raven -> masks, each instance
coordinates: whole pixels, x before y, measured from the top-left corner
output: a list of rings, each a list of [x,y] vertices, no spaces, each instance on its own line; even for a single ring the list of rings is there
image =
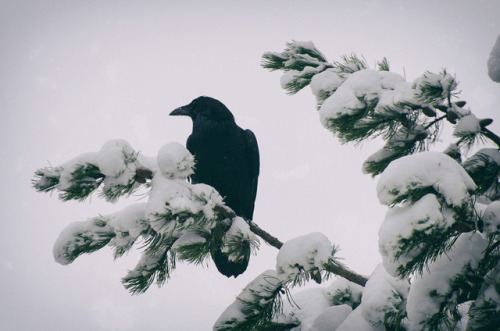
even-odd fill
[[[170,115],[183,115],[191,117],[193,124],[193,130],[187,141],[187,149],[194,155],[196,163],[195,173],[191,177],[192,183],[203,183],[214,187],[224,198],[224,202],[239,216],[248,221],[252,220],[256,195],[260,163],[259,158],[259,152],[256,137],[252,131],[242,129],[235,123],[234,116],[224,104],[217,100],[206,96],[202,96],[193,100],[190,104],[178,108],[171,112]],[[211,252],[212,258],[219,272],[228,277],[232,276],[236,277],[245,271],[249,260],[238,262],[230,261],[227,255],[221,251],[222,241],[222,235],[216,235],[215,243]]]

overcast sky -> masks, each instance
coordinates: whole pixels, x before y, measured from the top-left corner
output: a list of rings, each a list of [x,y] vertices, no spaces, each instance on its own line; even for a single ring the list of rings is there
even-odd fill
[[[173,140],[184,143],[192,128],[189,118],[168,117],[169,112],[203,94],[219,99],[233,112],[240,127],[253,129],[261,150],[261,172],[254,221],[283,241],[319,230],[340,247],[344,263],[359,273],[370,274],[380,259],[377,249],[377,231],[385,212],[375,196],[375,180],[361,173],[361,163],[380,146],[380,142],[365,143],[362,148],[341,144],[321,126],[309,88],[292,97],[279,87],[280,73],[270,73],[260,67],[261,55],[267,51],[282,51],[289,40],[312,41],[331,61],[351,52],[363,55],[371,66],[385,56],[390,60],[392,70],[412,80],[427,70],[437,72],[445,67],[458,78],[463,97],[477,116],[498,119],[491,128],[500,134],[500,85],[488,79],[486,67],[487,57],[500,31],[500,3],[496,1],[218,1],[59,1],[0,0],[0,96],[2,152],[0,170],[3,180],[0,237],[0,330],[209,330],[217,318],[249,281],[266,269],[274,267],[277,250],[266,245],[252,258],[247,272],[235,280],[220,275],[211,262],[207,268],[179,265],[171,280],[162,288],[152,287],[146,294],[131,297],[119,281],[139,260],[137,251],[114,262],[109,248],[80,258],[68,266],[60,266],[52,258],[52,246],[60,231],[69,223],[116,211],[144,197],[136,196],[113,205],[94,197],[85,203],[61,202],[56,195],[38,194],[30,187],[34,171],[41,167],[60,164],[81,153],[98,150],[108,139],[122,138],[147,155],[155,155],[162,145]]]

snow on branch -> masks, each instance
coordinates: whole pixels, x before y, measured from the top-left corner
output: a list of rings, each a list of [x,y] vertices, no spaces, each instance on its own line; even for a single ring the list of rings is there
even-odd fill
[[[298,325],[291,323],[277,323],[272,320],[282,313],[282,300],[280,295],[283,290],[283,286],[281,280],[279,279],[275,270],[267,270],[258,276],[243,289],[236,299],[222,314],[215,323],[214,330],[222,331],[225,330],[254,330],[289,329]]]
[[[379,232],[379,245],[385,266],[389,272],[395,276],[407,276],[415,271],[422,272],[429,261],[433,260],[451,248],[458,233],[457,228],[463,224],[468,231],[475,229],[471,193],[477,187],[472,180],[458,163],[450,157],[444,154],[435,152],[427,152],[404,157],[391,163],[381,176],[377,185],[378,196],[381,203],[392,206],[387,213]]]
[[[342,143],[352,142],[359,143],[368,139],[380,137],[386,141],[386,145],[366,160],[362,170],[374,176],[380,174],[393,161],[404,156],[427,150],[438,138],[441,132],[441,126],[444,120],[457,125],[455,136],[459,139],[455,145],[462,147],[467,151],[476,143],[485,137],[500,146],[500,138],[485,127],[492,123],[492,119],[476,119],[469,109],[464,109],[466,102],[452,100],[458,96],[458,80],[444,69],[439,73],[426,72],[412,82],[408,82],[400,75],[389,71],[390,67],[386,58],[378,62],[377,70],[369,69],[364,59],[352,54],[348,56],[344,55],[341,60],[328,63],[323,55],[315,58],[316,64],[292,66],[293,63],[305,63],[293,60],[302,56],[304,52],[302,45],[309,45],[305,49],[314,50],[314,54],[321,54],[311,42],[293,42],[288,44],[283,53],[269,52],[263,55],[263,67],[272,70],[284,70],[281,82],[282,87],[292,95],[309,84],[316,99],[321,121],[324,127],[334,133]]]
[[[411,82],[397,74],[391,73],[388,61],[384,59],[377,64],[377,70],[369,69],[364,59],[352,55],[322,66],[301,67],[292,72],[283,66],[263,67],[273,70],[283,70],[282,87],[292,94],[300,90],[291,88],[295,82],[301,82],[300,89],[308,82],[316,99],[321,123],[344,143],[360,143],[373,138],[381,138],[386,145],[364,162],[363,171],[373,176],[381,175],[377,187],[379,200],[389,208],[379,232],[379,248],[384,263],[369,278],[361,294],[361,302],[354,305],[336,305],[319,310],[319,315],[303,310],[284,307],[284,320],[299,323],[302,329],[318,329],[356,330],[389,329],[393,330],[448,329],[484,330],[497,328],[499,322],[500,300],[499,272],[500,260],[500,156],[500,137],[487,128],[494,120],[475,116],[463,100],[456,100],[459,93],[457,79],[444,69],[438,73],[427,72]],[[428,152],[440,136],[443,124],[452,125],[452,142],[444,153]],[[496,82],[499,70],[499,36],[488,61],[489,76]],[[489,140],[498,148],[484,148],[468,156],[473,147]],[[284,53],[273,53],[276,58],[286,58],[294,48],[288,45]],[[315,296],[316,307],[322,302],[321,291],[307,293],[310,297]],[[294,294],[294,301],[301,306],[301,296]]]
[[[301,305],[295,301],[301,295],[299,291],[298,297],[290,295],[290,289],[298,285],[303,285],[311,279],[315,280],[319,284],[330,277],[338,269],[347,270],[337,262],[335,257],[336,249],[322,233],[312,233],[286,241],[281,248],[276,259],[276,270],[269,270],[260,275],[249,284],[219,318],[214,326],[215,330],[230,330],[277,329],[294,327],[308,323],[304,319],[295,317],[303,314]],[[344,280],[335,282],[336,287],[329,287],[330,291],[323,294],[325,298],[330,297],[324,307],[335,306],[339,308],[337,313],[344,317],[358,305],[361,297],[362,287],[366,282],[365,278],[361,285]],[[322,316],[317,323],[325,323],[320,321],[326,317]],[[286,301],[281,297],[286,294]],[[282,311],[285,305],[287,312]]]
[[[489,243],[478,234],[462,234],[449,252],[428,265],[428,272],[420,276],[415,277],[408,295],[407,305],[409,328],[414,329],[447,330],[453,329],[463,316],[459,312],[459,305],[476,297],[466,292],[476,292],[481,286],[484,275],[480,274],[479,265],[484,251]]]
[[[106,143],[100,151],[81,155],[59,167],[37,170],[34,186],[40,191],[60,190],[62,200],[74,199],[81,200],[88,196],[103,183],[102,196],[112,201],[118,196],[130,194],[141,184],[148,180],[147,185],[150,189],[147,202],[133,205],[121,211],[111,214],[92,218],[86,221],[73,223],[63,230],[54,246],[54,254],[56,261],[62,264],[69,264],[82,254],[94,252],[108,245],[115,249],[115,258],[125,254],[141,237],[144,244],[141,258],[136,267],[125,276],[122,281],[125,287],[135,294],[145,292],[155,280],[158,285],[162,285],[170,276],[176,265],[177,260],[198,264],[202,263],[208,259],[212,250],[218,249],[214,233],[222,236],[223,248],[234,262],[249,257],[258,247],[258,240],[246,221],[237,216],[224,203],[223,199],[215,189],[205,184],[191,184],[185,179],[193,172],[194,158],[185,147],[177,143],[170,143],[163,146],[155,158],[149,158],[141,155],[133,150],[128,143],[122,140],[113,140]]]
[[[66,201],[69,200],[84,200],[94,192],[102,185],[102,190],[100,195],[109,201],[115,201],[121,196],[126,195],[130,195],[138,189],[140,183],[136,179],[136,171],[144,168],[139,159],[139,155],[125,140],[110,140],[97,152],[82,154],[60,166],[54,167],[47,167],[37,170],[33,182],[34,188],[40,192],[60,191],[60,200]]]
[[[149,232],[150,228],[149,224],[144,219],[146,204],[135,204],[119,212],[107,215],[95,217],[86,221],[73,223],[66,227],[60,234],[54,245],[53,251],[55,260],[59,263],[65,265],[71,263],[79,256],[84,253],[90,253],[108,245],[114,248],[115,252],[115,258],[120,257],[129,250],[141,235],[145,235]]]
[[[280,250],[277,256],[277,263],[276,267],[278,275],[284,284],[290,284],[292,287],[298,285],[303,285],[311,279],[319,283],[330,276],[330,269],[332,269],[332,265],[339,265],[334,256],[337,251],[323,234],[319,233],[313,233],[295,238],[286,242]]]

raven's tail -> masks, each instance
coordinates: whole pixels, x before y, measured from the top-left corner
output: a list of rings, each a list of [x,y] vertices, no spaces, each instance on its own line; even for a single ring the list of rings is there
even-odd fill
[[[231,261],[227,255],[219,249],[215,249],[211,251],[211,255],[214,262],[219,272],[227,277],[235,276],[235,279],[239,275],[246,271],[250,259],[243,259],[237,262]]]

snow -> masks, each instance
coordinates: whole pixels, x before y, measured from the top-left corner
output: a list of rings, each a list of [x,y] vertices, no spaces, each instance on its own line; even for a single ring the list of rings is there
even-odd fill
[[[423,100],[430,101],[425,98],[425,86],[431,86],[442,90],[440,97],[444,100],[446,100],[451,92],[458,86],[458,84],[454,77],[445,71],[441,73],[435,73],[427,72],[412,82],[412,86],[416,91],[417,95],[419,95]]]
[[[352,309],[349,305],[343,304],[345,305],[331,306],[327,308],[320,314],[316,317],[310,331],[325,331],[334,330],[338,328],[344,321],[352,311]]]
[[[451,226],[454,222],[453,217],[444,217],[441,211],[441,206],[434,194],[427,194],[413,204],[406,204],[402,206],[395,206],[388,210],[384,220],[379,230],[379,250],[382,256],[384,266],[390,275],[397,276],[397,269],[400,265],[404,265],[415,257],[420,251],[417,248],[413,253],[401,255],[396,262],[395,256],[401,249],[400,239],[404,238],[408,238],[414,230],[420,231],[431,230],[435,227],[441,227],[445,228]]]
[[[117,248],[124,247],[130,247],[147,226],[144,221],[146,203],[138,203],[130,206],[118,212],[107,215],[92,218],[85,221],[71,223],[64,229],[60,233],[53,247],[53,254],[56,262],[65,265],[71,263],[73,260],[71,256],[75,250],[78,250],[80,246],[85,246],[91,243],[98,244],[99,242],[108,240],[111,235],[113,237],[109,244]]]
[[[476,134],[480,132],[481,131],[481,127],[479,123],[480,121],[475,115],[471,114],[460,118],[455,127],[455,129],[453,133],[455,136],[460,137],[465,135]]]
[[[125,140],[119,139],[114,139],[105,143],[99,151],[95,152],[81,154],[75,158],[67,162],[61,166],[63,170],[60,176],[59,183],[57,187],[60,191],[64,191],[68,189],[72,186],[73,172],[80,166],[91,164],[98,166],[100,172],[106,176],[104,182],[104,189],[110,189],[114,186],[119,185],[126,185],[134,179],[137,164],[136,163],[137,153]]]
[[[315,46],[313,42],[311,41],[293,41],[293,44],[298,47],[299,47],[313,51],[317,51]]]
[[[411,84],[405,81],[403,77],[395,73],[384,71],[378,71],[370,69],[365,69],[353,73],[337,88],[336,92],[326,99],[320,109],[320,119],[324,126],[328,127],[329,119],[335,119],[345,115],[353,115],[359,110],[365,108],[367,103],[376,103],[375,112],[384,112],[387,107],[395,107],[397,103],[406,102],[418,103],[411,88]],[[338,78],[331,74],[319,78],[318,87],[329,86],[325,79],[331,79],[330,86],[335,86],[338,82]]]
[[[256,235],[251,231],[248,223],[244,219],[240,217],[235,217],[232,221],[231,227],[225,234],[223,238],[223,242],[228,242],[235,239],[239,241],[244,240],[248,242],[257,242],[259,241]],[[237,261],[240,257],[239,255],[235,256],[229,255],[229,260]],[[223,248],[222,252],[229,253],[229,244]]]
[[[318,101],[323,99],[325,94],[330,94],[336,90],[342,83],[345,80],[337,74],[334,69],[328,69],[316,75],[311,79],[310,85],[312,92],[315,96]]]
[[[233,320],[240,321],[244,320],[246,316],[242,311],[245,306],[244,301],[249,302],[254,300],[254,296],[256,295],[264,297],[271,297],[274,291],[281,286],[281,282],[278,278],[275,270],[266,270],[259,275],[246,286],[237,297],[235,301],[220,315],[214,325],[214,329],[225,325],[226,322]],[[252,314],[252,312],[248,312],[248,314]]]
[[[276,260],[276,269],[278,272],[278,276],[285,282],[293,280],[299,273],[317,269],[322,270],[324,265],[328,263],[332,256],[333,247],[327,237],[321,233],[316,233],[300,236],[285,242],[278,253]]]
[[[130,171],[135,172],[135,168],[130,169],[126,166],[130,163],[125,161],[125,157],[131,156],[135,156],[137,154],[130,144],[124,140],[120,139],[112,140],[105,143],[99,151],[95,154],[96,160],[96,164],[104,175],[108,177],[116,177],[124,171]]]
[[[381,331],[385,329],[382,327],[375,327],[370,324],[363,316],[362,307],[357,307],[343,322],[335,331],[350,331],[354,330],[359,331]]]
[[[487,247],[488,241],[484,239],[478,234],[465,233],[460,236],[455,243],[452,249],[446,254],[441,255],[436,261],[429,263],[427,271],[421,276],[417,275],[413,281],[408,297],[407,302],[408,321],[411,330],[421,329],[421,323],[429,320],[432,316],[440,311],[440,305],[448,299],[444,298],[451,289],[450,284],[456,276],[460,276],[468,265],[474,269],[483,255],[483,250]]]
[[[380,263],[375,269],[365,286],[362,297],[361,304],[356,308],[358,316],[357,319],[363,319],[367,322],[376,330],[380,324],[384,321],[384,315],[387,309],[393,311],[397,311],[396,307],[401,304],[401,300],[407,296],[409,288],[409,283],[389,275]],[[351,319],[357,315],[351,314],[338,330],[347,330],[346,326],[353,327]]]
[[[171,249],[175,251],[177,249],[185,245],[189,245],[193,244],[204,243],[206,242],[206,239],[200,236],[194,232],[188,231],[184,231],[182,234],[175,242],[172,246]]]
[[[428,187],[433,187],[435,191],[443,195],[445,202],[452,206],[461,206],[469,200],[469,191],[473,191],[476,187],[473,181],[465,171],[462,166],[449,156],[445,154],[437,152],[423,152],[398,159],[392,162],[381,175],[377,184],[377,195],[380,202],[386,205],[390,205],[399,197],[406,194],[411,190]]]
[[[280,79],[281,86],[283,89],[287,89],[287,86],[292,85],[298,82],[302,83],[303,81],[305,82],[304,78],[300,77],[306,74],[314,75],[323,69],[321,66],[317,68],[315,67],[310,66],[306,66],[302,71],[293,70],[289,70],[283,73],[283,74]],[[296,60],[295,59],[291,59],[288,61],[292,62]],[[303,55],[301,56],[307,57],[307,55]],[[314,61],[315,60],[311,58],[311,60],[313,60]]]
[[[488,70],[488,74],[491,79],[496,82],[500,82],[500,35],[499,35],[496,40],[495,44],[493,46],[488,59],[487,64]]]
[[[175,142],[171,142],[162,146],[159,151],[157,157],[158,168],[164,176],[170,179],[185,179],[194,173],[194,166],[195,164],[193,155],[181,144]]]
[[[167,211],[165,202],[168,201],[168,209],[174,214],[184,210],[189,210],[192,212],[196,212],[199,207],[192,201],[191,194],[192,194],[187,182],[179,180],[170,180],[160,173],[155,175],[151,181],[151,190],[149,194],[149,198],[147,203],[146,218],[150,220],[152,228],[159,233],[172,233],[175,228],[175,223],[165,219],[159,215],[163,214]]]
[[[484,230],[483,234],[485,238],[492,234],[496,233],[498,234],[500,230],[500,201],[494,201],[486,207],[482,219],[484,223]]]
[[[139,237],[146,227],[145,218],[145,203],[136,203],[116,213],[112,214],[105,218],[110,220],[106,224],[115,232],[116,236],[110,241],[109,245],[117,247],[125,246],[135,241]]]
[[[199,205],[193,210],[199,210],[203,213],[206,218],[211,219],[215,218],[215,214],[214,209],[216,206],[220,206],[224,205],[223,199],[221,195],[212,187],[208,185],[199,183],[199,184],[190,185],[191,190],[194,197],[194,201]]]
[[[334,280],[328,287],[321,287],[308,289],[292,294],[292,302],[285,301],[283,310],[285,314],[277,319],[278,322],[291,322],[299,320],[301,324],[299,328],[304,331],[309,330],[313,331],[328,330],[334,329],[342,323],[353,310],[348,304],[332,305],[332,298],[339,291],[345,292],[347,290],[351,292],[353,297],[357,298],[361,296],[363,289],[361,286],[350,282],[342,278]]]

